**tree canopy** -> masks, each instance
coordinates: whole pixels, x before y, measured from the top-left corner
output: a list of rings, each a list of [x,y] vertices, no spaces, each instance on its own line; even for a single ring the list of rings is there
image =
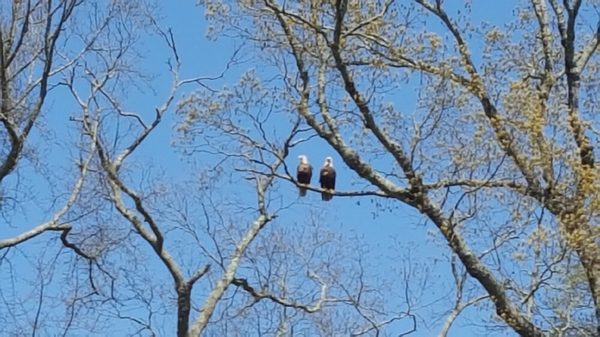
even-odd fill
[[[3,227],[0,244],[0,335],[249,336],[565,336],[599,336],[600,332],[600,148],[599,87],[600,2],[596,0],[526,0],[484,4],[435,0],[328,1],[202,0],[184,9],[154,1],[18,0],[0,3],[0,186]],[[318,176],[307,186],[296,181],[297,155],[307,155],[316,173],[330,155],[338,173],[332,201],[322,202]],[[298,198],[298,186],[307,189],[307,197]]]

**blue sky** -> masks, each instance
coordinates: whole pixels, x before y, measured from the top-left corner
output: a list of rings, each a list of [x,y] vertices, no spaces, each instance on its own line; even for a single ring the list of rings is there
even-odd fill
[[[311,193],[304,204],[295,206],[283,212],[282,219],[275,225],[282,226],[291,226],[306,219],[307,212],[315,208],[323,212],[326,227],[347,237],[362,237],[370,247],[373,257],[370,261],[372,268],[383,270],[402,268],[402,258],[409,254],[423,266],[429,266],[433,284],[438,286],[423,294],[422,303],[433,302],[444,294],[448,289],[438,285],[450,282],[447,261],[448,250],[429,234],[438,232],[431,225],[425,224],[417,212],[401,205],[394,204],[392,212],[378,211],[371,198],[336,198],[330,203],[323,205],[316,194]],[[172,28],[183,64],[182,77],[202,75],[213,76],[221,73],[235,48],[237,43],[226,38],[211,42],[205,38],[206,26],[201,8],[195,5],[194,1],[163,1],[162,24]],[[171,110],[166,119],[133,158],[160,166],[176,180],[184,180],[196,173],[170,145],[173,138],[173,127],[176,121]],[[133,91],[126,102],[128,109],[152,116],[155,105],[161,102],[170,84],[170,78],[164,75],[166,56],[163,45],[155,39],[147,41],[142,48],[148,50],[141,62],[144,69],[155,69],[159,77],[151,83],[157,94],[147,91],[142,93]],[[313,139],[290,155],[288,165],[295,168],[297,154],[308,153],[315,167],[319,166],[325,156],[333,154],[338,173],[338,188],[343,191],[355,188],[350,184],[357,177],[347,169],[326,143],[319,139]],[[507,20],[511,14],[514,1],[473,1],[472,16],[498,25]],[[47,117],[49,129],[62,136],[76,133],[69,130],[68,112],[76,108],[58,95],[53,97],[52,110],[59,113],[52,113]],[[48,213],[33,202],[23,204],[25,211],[13,215],[10,220],[12,226],[2,233],[2,237],[16,233],[24,226],[42,221]],[[449,336],[479,336],[480,329],[471,325],[463,326],[468,322],[477,323],[480,312],[469,308]],[[235,83],[241,73],[255,65],[248,63],[233,68],[224,79],[209,84],[217,89],[228,83]],[[425,337],[438,332],[439,324],[427,328],[424,324],[428,319],[428,309],[423,311],[418,332],[410,336]],[[49,145],[49,157],[59,167],[71,154]],[[279,191],[289,199],[293,199],[297,192],[294,186],[284,182],[277,187],[289,191]],[[38,177],[29,182],[34,193],[44,193],[43,180]],[[451,13],[461,7],[464,1],[445,1]],[[35,140],[43,143],[42,130],[38,129]],[[252,196],[248,195],[249,205],[255,204]]]

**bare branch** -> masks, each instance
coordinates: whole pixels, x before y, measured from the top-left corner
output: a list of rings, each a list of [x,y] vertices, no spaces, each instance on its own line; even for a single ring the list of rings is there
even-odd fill
[[[321,284],[320,298],[313,304],[304,304],[278,297],[267,291],[263,290],[257,290],[249,284],[247,280],[242,278],[234,278],[231,283],[236,286],[241,288],[250,294],[254,299],[255,303],[265,299],[267,299],[285,307],[297,309],[304,311],[307,313],[314,313],[320,310],[327,301],[326,297],[327,289],[327,285],[322,280],[321,281],[315,273],[311,273],[311,277]]]
[[[14,246],[33,238],[49,230],[54,230],[58,229],[63,230],[70,230],[71,225],[60,222],[65,214],[71,209],[78,199],[81,192],[90,163],[93,158],[96,144],[93,140],[97,137],[97,131],[95,128],[91,135],[92,141],[90,145],[90,154],[86,160],[82,164],[81,162],[79,177],[75,182],[69,197],[61,209],[56,212],[49,221],[39,225],[28,231],[22,233],[12,238],[0,240],[0,250]]]

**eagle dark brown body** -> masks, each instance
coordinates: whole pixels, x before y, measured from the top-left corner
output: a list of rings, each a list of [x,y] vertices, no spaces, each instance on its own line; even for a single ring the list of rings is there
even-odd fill
[[[322,200],[327,201],[331,200],[333,197],[333,193],[335,189],[336,175],[336,171],[333,166],[332,157],[327,157],[320,171],[320,180],[319,180],[321,188],[324,190],[321,195],[322,196]]]
[[[311,180],[312,176],[312,166],[309,164],[307,156],[303,155],[299,155],[299,163],[297,167],[297,173],[296,178],[299,185],[306,185],[306,186],[310,185]],[[299,196],[303,197],[307,194],[307,189],[303,187],[299,187]]]

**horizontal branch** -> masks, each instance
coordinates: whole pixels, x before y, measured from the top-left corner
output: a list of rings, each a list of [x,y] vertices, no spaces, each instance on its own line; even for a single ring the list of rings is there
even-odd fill
[[[514,190],[526,195],[527,187],[513,181],[498,181],[476,180],[444,180],[429,184],[423,184],[424,190],[434,190],[443,188],[456,187],[488,188],[506,188]]]
[[[240,278],[234,278],[231,283],[247,292],[253,297],[256,302],[266,299],[273,301],[273,302],[286,307],[302,310],[308,313],[313,313],[319,311],[322,307],[323,303],[327,302],[325,297],[326,295],[327,286],[319,280],[317,281],[321,284],[320,299],[313,305],[300,304],[300,303],[281,298],[263,290],[258,290],[251,286],[246,279]]]
[[[277,173],[269,173],[257,170],[249,169],[236,169],[236,171],[243,172],[247,172],[261,175],[266,176],[273,176],[290,182],[299,188],[304,188],[311,191],[321,193],[326,192],[334,196],[345,197],[368,196],[376,196],[386,198],[396,198],[395,196],[391,196],[382,191],[332,191],[313,186],[300,183],[290,175],[286,175]],[[404,192],[408,195],[408,191]]]

